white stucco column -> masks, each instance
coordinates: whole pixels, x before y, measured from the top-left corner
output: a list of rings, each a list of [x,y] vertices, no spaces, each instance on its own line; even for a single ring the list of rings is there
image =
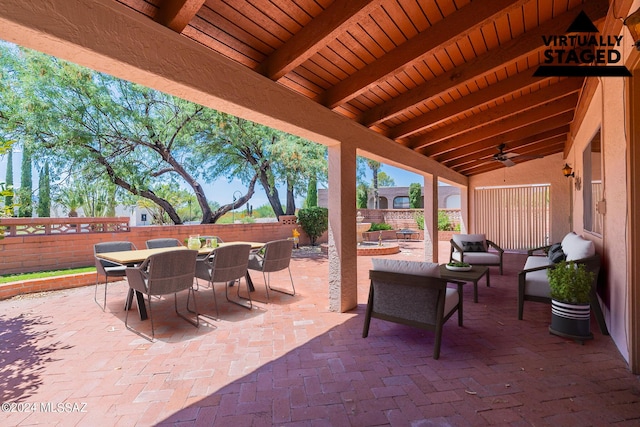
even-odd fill
[[[425,261],[438,263],[438,247],[437,228],[438,206],[437,175],[424,175],[424,251]]]
[[[346,147],[344,143],[328,147],[329,207],[329,247],[328,251],[329,263],[329,307],[330,311],[345,312],[357,306],[357,271],[356,224],[356,205],[355,201],[356,191],[356,152],[354,147]]]

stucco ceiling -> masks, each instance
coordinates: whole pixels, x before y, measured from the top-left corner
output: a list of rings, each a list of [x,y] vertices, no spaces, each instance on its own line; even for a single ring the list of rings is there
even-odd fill
[[[545,36],[564,34],[582,10],[601,31],[609,6],[607,0],[475,0],[335,0],[117,0],[192,41],[201,44],[323,106],[353,120],[468,177],[506,166],[494,158],[502,144],[506,163],[516,163],[564,151],[585,81],[583,77],[533,77],[534,72],[544,60]]]

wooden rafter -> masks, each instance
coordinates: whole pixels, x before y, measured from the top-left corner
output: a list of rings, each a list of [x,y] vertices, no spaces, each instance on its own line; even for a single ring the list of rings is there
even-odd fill
[[[157,22],[169,28],[178,33],[182,32],[197,13],[205,2],[207,0],[161,0],[154,19]]]

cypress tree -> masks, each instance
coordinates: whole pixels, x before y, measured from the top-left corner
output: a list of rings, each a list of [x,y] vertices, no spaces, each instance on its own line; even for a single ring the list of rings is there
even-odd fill
[[[312,176],[309,180],[308,184],[307,195],[305,202],[305,208],[317,207],[318,200],[317,189],[317,180],[315,176]]]
[[[33,209],[33,202],[32,197],[33,191],[32,172],[31,151],[26,147],[24,147],[21,166],[21,184],[19,192],[19,200],[18,217],[32,217]]]
[[[38,217],[50,217],[51,204],[50,183],[50,175],[48,162],[46,162],[43,168],[40,172],[39,178],[38,199],[38,206],[37,211]]]
[[[13,154],[12,149],[9,149],[7,156],[7,165],[5,182],[7,189],[12,189],[13,185]],[[14,202],[13,200],[13,196],[5,196],[5,206],[12,206]]]

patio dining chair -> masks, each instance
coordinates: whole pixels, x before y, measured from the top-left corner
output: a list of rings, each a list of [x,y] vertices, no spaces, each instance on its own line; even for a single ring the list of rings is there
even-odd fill
[[[248,270],[261,271],[264,279],[267,298],[269,300],[269,290],[278,292],[293,296],[295,295],[295,289],[293,280],[290,269],[290,263],[294,242],[292,240],[284,239],[267,242],[262,249],[256,252],[252,252],[249,257]],[[291,284],[291,291],[271,287],[270,280],[270,273],[287,269]]]
[[[174,250],[151,255],[141,264],[136,267],[127,267],[126,274],[130,288],[135,291],[147,296],[148,311],[151,324],[151,341],[155,336],[155,331],[152,310],[151,297],[174,294],[174,309],[178,315],[193,325],[199,327],[199,321],[193,286],[198,250]],[[177,302],[177,292],[187,290],[189,295],[194,294],[194,304],[195,322],[178,311]],[[148,339],[148,337],[128,326],[128,319],[129,309],[124,319],[126,328]],[[189,298],[186,303],[188,308]]]
[[[126,266],[105,260],[98,257],[97,254],[101,253],[133,250],[137,249],[133,243],[126,241],[116,241],[112,242],[105,242],[94,244],[94,257],[96,269],[96,285],[94,295],[95,302],[105,311],[106,307],[107,291],[109,277],[126,277]],[[105,277],[104,288],[104,301],[102,305],[97,299],[97,295],[99,283],[99,278],[101,275]]]
[[[228,301],[248,309],[253,309],[248,283],[247,284],[247,290],[248,298],[240,297],[240,286],[238,283],[237,292],[239,298],[248,300],[248,305],[242,303],[229,298],[228,291],[229,286],[237,281],[239,282],[244,276],[246,283],[247,267],[251,245],[247,244],[231,244],[213,249],[206,257],[198,259],[196,265],[196,278],[208,281],[212,289],[216,311],[216,315],[219,319],[219,310],[215,290],[215,283],[225,283],[225,296]]]
[[[159,238],[155,239],[150,239],[145,242],[147,249],[163,248],[172,247],[183,246],[181,242],[177,239],[173,238]]]

